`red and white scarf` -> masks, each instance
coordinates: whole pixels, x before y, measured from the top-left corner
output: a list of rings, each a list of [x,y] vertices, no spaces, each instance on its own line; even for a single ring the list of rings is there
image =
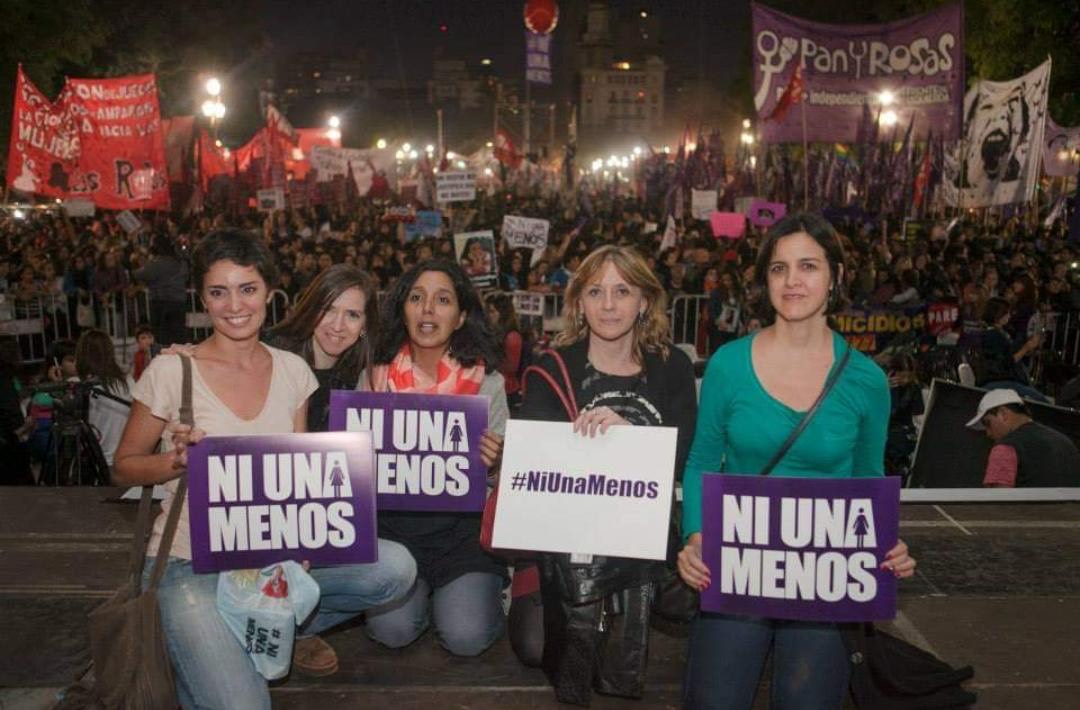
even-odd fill
[[[472,367],[464,367],[447,353],[443,355],[437,366],[436,380],[434,381],[413,364],[410,345],[406,342],[389,365],[377,365],[373,368],[371,382],[373,391],[406,392],[428,394],[452,394],[471,395],[478,394],[485,375],[485,366],[481,361]]]

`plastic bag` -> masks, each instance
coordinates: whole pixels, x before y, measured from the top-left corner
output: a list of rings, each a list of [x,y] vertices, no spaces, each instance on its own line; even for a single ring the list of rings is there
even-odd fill
[[[217,592],[217,607],[226,624],[246,650],[260,674],[270,680],[285,677],[290,667],[296,626],[304,621],[317,606],[320,594],[318,584],[297,562],[287,561],[258,570],[237,570],[220,573]]]

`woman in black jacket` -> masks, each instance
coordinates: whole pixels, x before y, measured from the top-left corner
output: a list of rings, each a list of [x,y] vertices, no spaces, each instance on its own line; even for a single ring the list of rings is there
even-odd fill
[[[565,327],[556,340],[557,351],[565,362],[579,411],[573,428],[585,436],[603,435],[611,425],[677,427],[676,473],[683,469],[693,434],[697,409],[694,372],[689,357],[669,343],[665,292],[643,258],[629,248],[610,245],[595,250],[586,258],[568,285],[563,315]],[[540,555],[541,593],[514,598],[510,620],[512,645],[523,663],[544,666],[560,701],[587,705],[591,686],[601,693],[638,698],[642,695],[648,635],[649,606],[653,585],[667,576],[664,562],[622,558],[592,556],[591,563],[570,565],[569,554],[545,553]],[[568,413],[546,379],[531,373],[526,378],[521,417],[530,420],[568,421]],[[570,600],[560,592],[559,580],[573,577],[577,589],[588,592]],[[547,354],[537,363],[561,383],[563,379],[555,359]],[[605,649],[595,629],[602,623],[623,627],[608,635]]]

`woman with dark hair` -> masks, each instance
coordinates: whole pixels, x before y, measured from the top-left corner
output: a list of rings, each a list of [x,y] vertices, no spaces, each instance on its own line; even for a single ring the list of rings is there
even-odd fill
[[[188,264],[177,255],[171,238],[166,232],[155,233],[151,243],[149,260],[144,266],[133,273],[133,279],[145,283],[148,291],[150,306],[150,320],[158,343],[164,346],[185,342],[185,314],[187,310]]]
[[[521,387],[520,374],[525,353],[526,342],[521,330],[511,295],[503,293],[492,293],[486,300],[486,312],[492,327],[502,343],[504,357],[499,369],[505,379],[505,389],[509,405],[514,410],[521,402]]]
[[[611,425],[677,427],[676,472],[681,471],[689,451],[697,409],[693,367],[688,357],[668,340],[667,294],[645,260],[630,247],[606,245],[587,255],[567,287],[563,314],[564,330],[556,337],[556,350],[565,363],[579,413],[572,426],[584,436],[603,435]],[[542,553],[540,568],[541,593],[519,594],[513,600],[510,613],[511,643],[519,658],[528,665],[543,665],[561,702],[588,704],[591,688],[612,696],[641,697],[644,688],[645,654],[628,651],[647,647],[651,587],[668,574],[665,563],[647,560],[593,556],[586,562],[561,553]],[[530,420],[568,421],[568,414],[555,391],[538,376],[527,379],[521,417]],[[561,384],[563,380],[557,361],[549,354],[537,362]],[[599,644],[598,626],[609,622],[616,625],[606,649]],[[567,599],[558,579],[569,580],[579,594]],[[616,645],[616,637],[623,641],[625,652]]]
[[[106,333],[98,329],[86,329],[80,337],[75,352],[76,370],[81,381],[95,383],[108,394],[126,401],[131,399],[130,391],[134,386],[134,380],[126,374],[116,361],[113,341]],[[130,409],[128,405],[105,396],[91,394],[87,421],[96,434],[106,462],[111,468],[114,461],[114,454],[119,443]]]
[[[355,389],[361,373],[371,360],[371,334],[378,331],[379,318],[377,297],[374,280],[367,272],[344,264],[336,264],[322,271],[299,297],[286,319],[270,330],[268,340],[271,344],[301,356],[315,374],[320,386],[309,400],[308,417],[308,431],[327,431],[329,411],[329,392],[334,389]]]
[[[381,327],[376,337],[372,364],[361,377],[360,388],[378,392],[408,392],[428,394],[481,395],[489,398],[488,429],[481,435],[480,450],[484,464],[492,470],[500,456],[508,410],[503,377],[497,369],[501,360],[499,341],[491,329],[478,296],[461,267],[452,261],[432,260],[418,264],[400,276],[383,302]],[[395,648],[413,643],[432,623],[441,644],[454,655],[475,656],[487,649],[502,635],[505,623],[500,594],[507,580],[507,568],[480,548],[480,514],[415,513],[380,511],[378,518],[380,536],[403,543],[417,561],[417,584],[403,602],[387,610],[367,614],[367,634],[379,643]]]
[[[700,590],[711,584],[711,572],[701,557],[702,477],[711,471],[752,475],[761,472],[820,394],[826,380],[850,347],[829,327],[827,318],[844,306],[845,257],[841,241],[829,223],[817,215],[792,214],[774,224],[760,250],[754,275],[763,292],[757,308],[767,325],[757,333],[723,345],[709,361],[702,387],[697,426],[684,475],[683,533],[686,544],[679,556],[679,570],[685,583]],[[702,612],[692,625],[683,707],[747,709],[752,706],[766,655],[774,649],[771,701],[773,708],[840,708],[847,689],[850,660],[837,625]],[[889,386],[882,370],[866,356],[849,351],[849,359],[814,419],[772,471],[773,476],[846,478],[883,475],[884,453],[890,408]],[[900,577],[912,576],[915,564],[900,541],[881,563]]]
[[[1046,402],[1045,396],[1031,386],[1028,374],[1022,363],[1025,358],[1040,347],[1043,334],[1037,333],[1018,346],[1019,341],[1010,334],[1007,327],[1012,318],[1012,306],[1004,297],[989,298],[983,310],[983,326],[977,350],[972,353],[977,386],[987,389],[1006,388],[1017,389],[1023,396]]]
[[[178,355],[162,354],[152,360],[133,390],[133,408],[116,453],[114,480],[118,485],[165,484],[166,494],[149,543],[143,581],[147,583],[155,562],[169,510],[176,502],[177,479],[186,470],[188,446],[208,434],[218,436],[285,434],[306,430],[308,398],[319,386],[308,365],[297,355],[261,344],[258,337],[267,315],[267,297],[275,275],[272,255],[259,238],[243,231],[218,231],[207,236],[193,254],[193,278],[212,324],[212,335],[197,345],[192,360],[192,400],[195,428],[180,424],[182,365]],[[217,611],[218,574],[194,574],[191,564],[191,541],[187,513],[181,512],[168,560],[157,594],[167,649],[173,661],[178,697],[183,708],[206,707],[270,708],[268,685]],[[380,565],[350,565],[310,570],[322,593],[318,609],[297,629],[300,635],[315,635],[357,615],[365,609],[396,600],[410,588],[416,571],[406,556],[396,568],[384,563],[380,544]]]

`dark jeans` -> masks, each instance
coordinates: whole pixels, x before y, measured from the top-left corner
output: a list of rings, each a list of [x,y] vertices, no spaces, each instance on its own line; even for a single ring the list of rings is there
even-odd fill
[[[753,703],[764,662],[771,646],[774,658],[770,703],[771,710],[828,710],[841,708],[848,686],[849,660],[841,633],[835,624],[788,621],[750,617],[703,613],[692,625],[684,690],[684,707],[688,710],[749,710]]]

